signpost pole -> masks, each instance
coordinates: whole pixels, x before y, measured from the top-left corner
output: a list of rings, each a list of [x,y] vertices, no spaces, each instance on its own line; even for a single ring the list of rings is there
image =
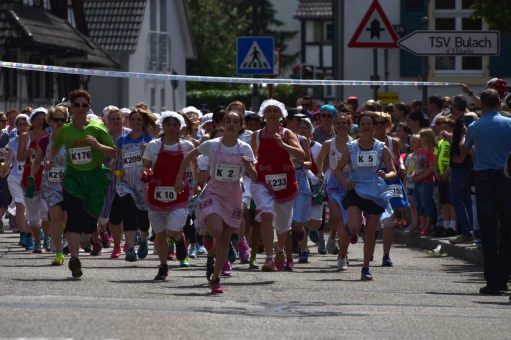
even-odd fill
[[[379,80],[378,69],[378,55],[377,51],[379,51],[375,48],[374,50],[373,48],[373,75],[371,80]],[[376,100],[378,99],[378,87],[380,86],[374,85],[373,86],[373,99]]]
[[[384,80],[387,81],[389,80],[389,67],[388,63],[389,61],[388,59],[389,55],[389,51],[388,49],[384,49]],[[385,92],[389,92],[389,86],[387,85],[385,85]]]
[[[427,108],[426,110],[427,104],[428,90],[427,86],[422,85],[422,111],[425,116],[427,113]],[[428,56],[424,56],[423,58],[422,67],[422,81],[424,82],[428,81]],[[422,19],[422,23],[423,29],[427,29],[428,27],[429,22],[429,18],[427,17],[423,17]]]

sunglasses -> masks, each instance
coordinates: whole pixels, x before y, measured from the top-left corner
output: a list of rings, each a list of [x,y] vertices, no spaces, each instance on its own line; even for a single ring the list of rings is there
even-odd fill
[[[68,120],[65,118],[51,118],[50,120],[53,122],[57,123],[60,122],[64,123]]]
[[[387,122],[385,121],[378,121],[374,124],[377,126],[383,126],[387,124]]]
[[[75,102],[74,104],[73,102],[73,107],[76,108],[81,108],[86,109],[90,107],[91,106],[87,103],[79,103]]]
[[[323,118],[332,118],[333,116],[329,114],[321,114],[319,115]]]

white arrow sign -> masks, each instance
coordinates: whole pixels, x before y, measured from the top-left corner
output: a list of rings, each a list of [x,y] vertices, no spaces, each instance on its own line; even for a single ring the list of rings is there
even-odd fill
[[[422,56],[433,55],[437,56],[446,55],[461,55],[472,56],[495,55],[499,55],[500,51],[500,35],[499,31],[424,31],[418,30],[404,37],[398,41],[399,47],[413,54]]]

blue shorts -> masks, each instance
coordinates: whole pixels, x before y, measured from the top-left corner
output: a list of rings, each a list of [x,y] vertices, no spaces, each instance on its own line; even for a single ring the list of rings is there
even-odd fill
[[[309,220],[311,210],[312,198],[312,194],[308,180],[306,175],[303,170],[300,169],[296,171],[296,176],[298,184],[298,191],[293,208],[293,213],[292,222],[305,223]]]

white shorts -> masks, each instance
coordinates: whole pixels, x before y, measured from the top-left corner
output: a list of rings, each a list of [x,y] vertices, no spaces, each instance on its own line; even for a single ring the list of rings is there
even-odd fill
[[[261,213],[270,213],[274,215],[273,224],[278,234],[282,234],[291,230],[291,226],[293,213],[293,207],[295,200],[295,198],[285,202],[277,202],[269,190],[265,186],[251,182],[251,191],[256,207],[257,214],[255,218],[256,222],[261,222]]]
[[[41,193],[36,193],[33,198],[25,197],[26,213],[26,219],[29,225],[34,226],[41,226],[43,220],[46,221],[48,220],[48,206],[46,202],[42,197]]]
[[[185,224],[187,220],[188,214],[188,208],[179,208],[173,210],[169,212],[162,212],[148,211],[148,215],[151,227],[156,234],[161,232],[168,231],[178,232],[182,231]]]
[[[25,205],[25,197],[24,192],[20,185],[21,179],[14,176],[9,175],[7,179],[9,191],[12,197],[12,201],[16,203],[20,203],[24,205]]]
[[[309,218],[309,221],[320,221],[322,220],[323,210],[323,204],[319,205],[317,204],[313,204],[311,207]]]

